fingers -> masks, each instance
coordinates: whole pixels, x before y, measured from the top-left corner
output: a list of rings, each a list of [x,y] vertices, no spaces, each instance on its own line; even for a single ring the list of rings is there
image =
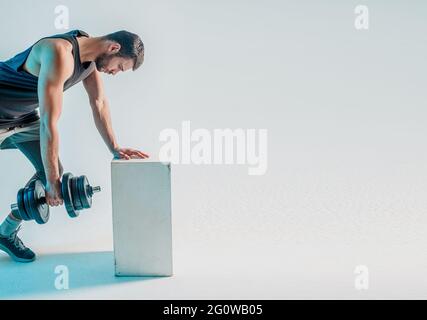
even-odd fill
[[[46,202],[49,206],[54,207],[58,206],[63,205],[63,199],[59,197],[52,197],[46,196]]]
[[[133,157],[144,159],[149,158],[149,155],[140,151],[136,150],[128,149],[124,151],[119,151],[120,158],[129,160]]]
[[[146,154],[140,151],[136,150],[132,152],[132,155],[138,158],[144,159],[149,158],[149,155]]]
[[[149,155],[138,150],[132,150],[134,155],[143,159],[148,158],[149,158]]]
[[[138,150],[127,148],[119,148],[121,149],[116,149],[116,152],[114,158],[117,159],[124,159],[129,160],[133,158],[135,158],[146,159],[150,157],[150,155]]]
[[[123,159],[130,160],[130,156],[129,156],[124,152],[120,151],[119,154],[120,158]]]
[[[137,151],[137,152],[141,157],[142,158],[149,158],[149,155],[144,153],[140,151]]]
[[[54,207],[58,206],[63,205],[63,201],[61,200],[52,200],[48,202],[48,205],[52,207]]]
[[[56,199],[52,201],[51,202],[51,206],[59,206],[63,204],[63,200]]]

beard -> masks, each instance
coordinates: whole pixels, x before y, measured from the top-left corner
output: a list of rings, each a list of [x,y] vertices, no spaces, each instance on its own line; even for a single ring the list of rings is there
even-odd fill
[[[101,71],[101,69],[106,67],[114,56],[105,54],[102,54],[95,59],[96,69],[99,71]]]

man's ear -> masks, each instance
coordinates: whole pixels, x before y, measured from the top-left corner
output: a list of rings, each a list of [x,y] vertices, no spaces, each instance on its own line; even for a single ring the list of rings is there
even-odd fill
[[[113,42],[109,45],[108,49],[108,53],[111,54],[115,54],[119,52],[121,48],[121,45],[120,44],[116,42]]]

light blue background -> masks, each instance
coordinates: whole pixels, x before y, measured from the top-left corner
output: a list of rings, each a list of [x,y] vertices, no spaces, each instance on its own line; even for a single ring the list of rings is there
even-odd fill
[[[68,219],[63,209],[53,209],[51,221],[45,227],[27,223],[22,234],[25,242],[41,255],[38,267],[47,280],[33,285],[17,281],[16,268],[10,263],[0,277],[0,286],[14,288],[5,297],[26,292],[43,297],[45,293],[56,293],[48,279],[54,278],[52,264],[70,263],[77,288],[87,279],[87,286],[103,284],[103,292],[79,290],[69,291],[70,297],[203,298],[426,298],[427,242],[427,220],[426,103],[427,3],[423,1],[193,1],[38,1],[0,1],[1,23],[0,60],[4,60],[23,50],[41,37],[58,33],[54,26],[54,6],[64,4],[70,8],[70,29],[79,28],[94,36],[124,29],[140,34],[146,46],[145,64],[136,72],[104,77],[115,131],[120,145],[138,148],[153,155],[157,154],[161,145],[157,137],[164,128],[181,129],[181,121],[190,120],[193,128],[265,128],[269,130],[268,173],[262,177],[248,176],[246,166],[173,166],[173,199],[175,278],[131,287],[126,293],[119,293],[104,272],[96,282],[96,271],[82,265],[104,260],[107,272],[112,261],[102,255],[56,256],[52,253],[112,251],[110,175],[110,156],[94,126],[86,95],[81,84],[66,92],[60,126],[60,156],[67,171],[88,176],[90,181],[103,187],[103,193],[95,196],[93,208],[75,220]],[[0,207],[5,217],[18,189],[34,172],[29,163],[18,151],[1,151],[0,156]],[[354,28],[354,8],[360,4],[368,5],[370,12],[370,30],[361,32]],[[367,265],[370,271],[370,290],[360,292],[354,289],[354,270],[357,265]],[[21,275],[31,277],[33,266],[20,267]],[[6,258],[0,258],[0,265],[9,263]]]

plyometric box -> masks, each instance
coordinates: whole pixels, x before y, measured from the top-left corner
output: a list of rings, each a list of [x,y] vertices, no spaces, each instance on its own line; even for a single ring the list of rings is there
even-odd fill
[[[171,208],[171,168],[170,163],[155,162],[145,160],[134,159],[130,160],[113,160],[111,164],[112,192],[113,227],[115,270],[116,276],[172,276],[172,231]]]

